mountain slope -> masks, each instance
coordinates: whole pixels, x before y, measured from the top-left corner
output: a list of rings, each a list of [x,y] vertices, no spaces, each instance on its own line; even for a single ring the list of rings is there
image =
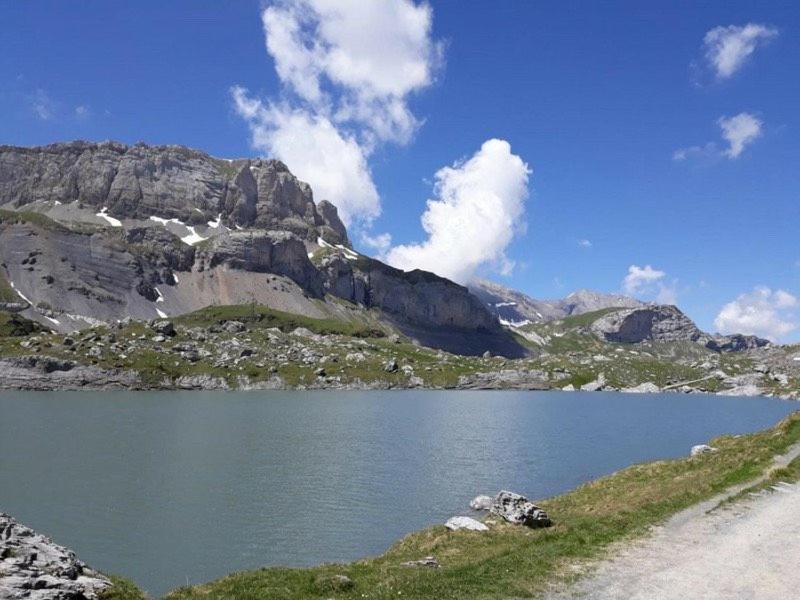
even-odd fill
[[[4,306],[62,332],[126,318],[148,319],[182,314],[211,305],[258,304],[315,318],[337,318],[349,310],[375,310],[384,322],[426,344],[458,352],[520,356],[526,352],[466,288],[430,273],[399,271],[353,251],[335,207],[325,200],[315,204],[310,186],[296,179],[281,162],[273,160],[221,160],[184,147],[75,142],[35,148],[0,147],[0,257],[7,296],[12,289],[18,297]]]

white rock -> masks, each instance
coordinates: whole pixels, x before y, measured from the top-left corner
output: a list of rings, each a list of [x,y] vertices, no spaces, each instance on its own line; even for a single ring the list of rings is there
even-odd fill
[[[493,498],[489,496],[485,495],[479,495],[472,500],[469,504],[473,510],[489,510],[491,507],[493,502]]]
[[[661,391],[659,387],[655,384],[651,382],[646,382],[636,386],[628,388],[621,389],[621,392],[628,393],[657,393]]]
[[[560,389],[562,389],[562,391],[575,391],[575,388],[573,384],[569,384]]]
[[[705,444],[699,444],[701,445],[696,445],[691,448],[690,455],[694,457],[703,454],[717,451],[718,449]]]
[[[451,517],[445,524],[445,527],[451,530],[459,530],[463,529],[475,531],[484,531],[488,530],[488,527],[479,521],[470,517],[462,516]]]

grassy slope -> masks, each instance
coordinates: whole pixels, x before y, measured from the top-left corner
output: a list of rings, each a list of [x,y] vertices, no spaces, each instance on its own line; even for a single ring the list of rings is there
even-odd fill
[[[531,530],[494,521],[489,532],[450,532],[440,525],[407,536],[382,556],[344,565],[325,565],[310,569],[268,568],[234,574],[209,584],[179,589],[168,596],[170,600],[208,599],[307,598],[470,598],[531,597],[556,578],[568,578],[570,563],[595,557],[614,542],[644,533],[648,527],[695,503],[713,496],[730,486],[756,477],[770,466],[772,458],[800,439],[800,413],[795,413],[770,430],[746,436],[725,436],[712,441],[720,451],[698,457],[636,465],[582,486],[567,494],[541,503],[555,521],[555,526],[545,530]],[[443,566],[439,569],[417,569],[400,566],[401,562],[426,556],[435,555]],[[332,576],[343,573],[355,582],[351,589],[337,591],[332,588]]]

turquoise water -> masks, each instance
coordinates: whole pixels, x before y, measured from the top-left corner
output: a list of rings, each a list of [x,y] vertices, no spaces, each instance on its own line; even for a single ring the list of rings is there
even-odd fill
[[[634,395],[612,393],[409,391],[401,392],[125,393],[36,393],[0,392],[0,509],[76,551],[79,557],[98,569],[130,577],[154,596],[186,583],[200,583],[232,571],[266,565],[310,565],[325,561],[345,561],[381,552],[406,533],[469,512],[468,503],[474,495],[509,489],[537,498],[551,496],[635,462],[686,455],[691,446],[723,433],[742,433],[770,427],[798,405],[768,398],[728,398],[699,395]]]

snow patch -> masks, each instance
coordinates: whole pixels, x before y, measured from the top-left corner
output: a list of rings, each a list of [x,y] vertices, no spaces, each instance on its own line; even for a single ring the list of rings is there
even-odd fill
[[[498,302],[493,305],[497,308],[509,306],[515,306],[518,304],[515,302]]]
[[[221,222],[222,213],[219,213],[217,218],[216,221],[208,221],[208,227],[216,229],[220,226]]]
[[[44,318],[57,325],[60,325],[60,321],[56,319],[50,317],[46,315],[42,315]]]
[[[167,219],[155,216],[150,216],[149,219],[153,221],[157,222],[165,226],[170,223],[177,224],[177,225],[186,226],[183,222],[176,218],[171,219]]]
[[[173,278],[175,283],[178,284],[179,282],[178,276],[173,273]]]
[[[156,308],[155,310],[160,318],[167,318],[168,316],[167,314],[160,310],[161,309]]]
[[[191,246],[207,239],[199,235],[195,230],[194,226],[186,226],[189,231],[189,235],[180,238],[185,243]]]
[[[14,283],[10,281],[9,280],[10,285],[22,299],[29,303],[32,307],[33,304],[21,291],[16,288]]]
[[[158,294],[158,298],[154,301],[157,302],[163,302],[164,300],[164,298],[162,294],[158,288],[156,287],[154,287],[155,292]]]
[[[499,322],[503,325],[508,326],[514,328],[518,328],[532,323],[530,320],[526,319],[519,321],[514,321],[503,319],[502,317],[498,317]]]
[[[56,200],[54,202],[55,207],[56,206],[58,206],[62,204],[60,201]]]
[[[122,222],[106,214],[108,209],[104,206],[99,213],[95,215],[104,219],[113,227],[122,227]]]

